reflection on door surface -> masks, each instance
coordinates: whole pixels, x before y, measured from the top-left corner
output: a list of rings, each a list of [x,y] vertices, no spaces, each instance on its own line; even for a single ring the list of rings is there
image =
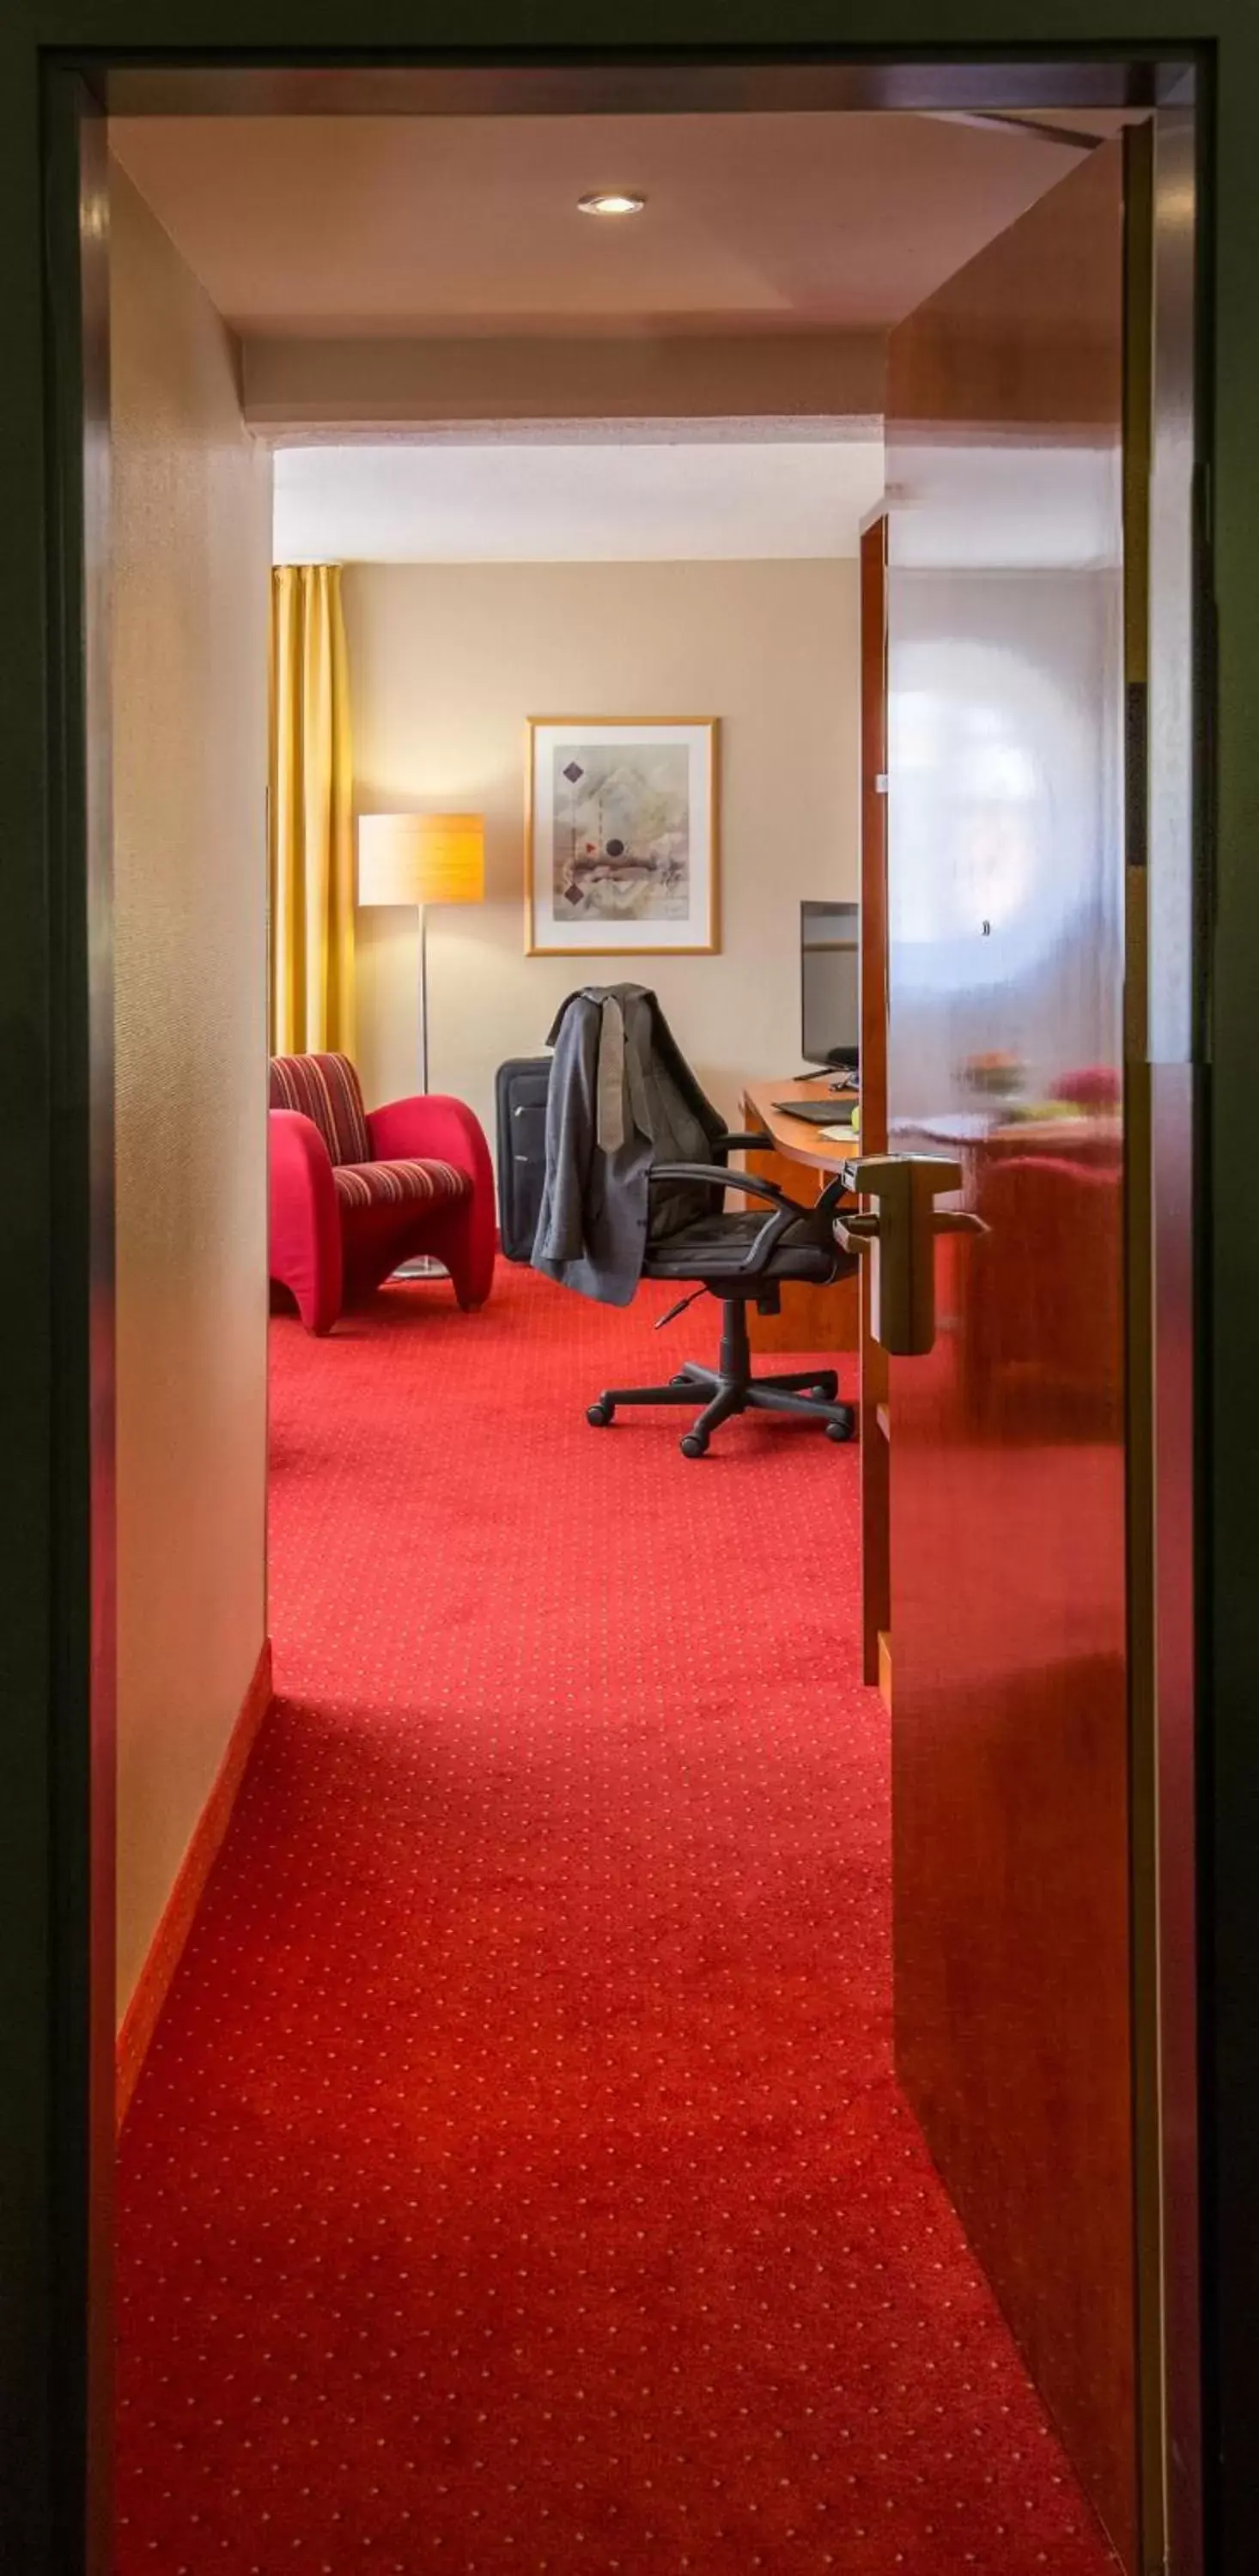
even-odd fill
[[[899,2071],[944,2176],[1078,2470],[1127,2566],[1134,2565],[1133,2278],[1123,1315],[1122,154],[1106,144],[892,335],[888,407],[889,1149],[952,1155],[984,1232],[937,1239],[937,1336],[929,1357],[891,1361],[896,2030]]]

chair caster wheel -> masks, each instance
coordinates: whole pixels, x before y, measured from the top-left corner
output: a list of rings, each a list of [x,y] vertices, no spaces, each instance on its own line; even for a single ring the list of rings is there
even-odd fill
[[[833,1442],[846,1445],[852,1438],[852,1426],[828,1422],[825,1427],[826,1437]]]
[[[709,1445],[709,1434],[701,1431],[692,1431],[682,1437],[679,1444],[682,1454],[686,1457],[694,1459],[702,1457],[707,1452]]]
[[[838,1378],[836,1372],[825,1372],[813,1384],[811,1392],[815,1399],[820,1401],[833,1402],[838,1398]]]
[[[594,1427],[605,1427],[613,1422],[615,1407],[610,1401],[601,1398],[590,1405],[587,1409],[587,1422]]]

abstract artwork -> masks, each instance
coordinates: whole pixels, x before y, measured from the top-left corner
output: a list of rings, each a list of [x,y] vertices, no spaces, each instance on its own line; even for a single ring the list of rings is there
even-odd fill
[[[527,947],[530,954],[655,954],[710,952],[717,946],[717,720],[645,720],[532,719],[529,726]]]

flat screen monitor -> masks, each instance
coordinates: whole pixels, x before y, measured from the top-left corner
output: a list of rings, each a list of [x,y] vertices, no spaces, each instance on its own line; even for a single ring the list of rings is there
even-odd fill
[[[812,901],[801,903],[802,1054],[807,1064],[857,1066],[859,1049],[859,907],[854,903],[841,904]]]

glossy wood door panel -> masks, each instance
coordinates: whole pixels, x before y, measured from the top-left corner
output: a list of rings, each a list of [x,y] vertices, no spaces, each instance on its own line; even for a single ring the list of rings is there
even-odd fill
[[[880,1154],[887,1146],[887,615],[887,515],[882,509],[861,532],[860,566],[861,1104],[862,1152]],[[887,1359],[872,1332],[872,1279],[868,1263],[861,1273],[860,1377],[863,1677],[887,1694],[887,1641],[891,1620],[890,1553],[890,1421]]]
[[[1125,1588],[1123,975],[1124,899],[1122,495],[1123,155],[1104,146],[891,336],[888,414],[890,1149],[956,1154],[985,1235],[938,1239],[937,1340],[929,1357],[891,1361],[895,2000],[898,2069],[948,2186],[1078,2470],[1127,2567],[1136,2565],[1128,1725]]]

